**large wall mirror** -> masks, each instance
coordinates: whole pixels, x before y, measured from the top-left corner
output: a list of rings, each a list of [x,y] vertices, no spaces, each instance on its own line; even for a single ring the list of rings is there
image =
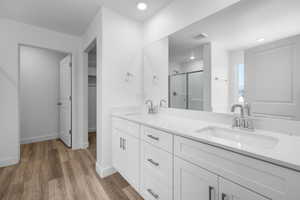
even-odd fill
[[[174,108],[228,113],[233,104],[243,104],[248,103],[251,107],[251,114],[256,117],[275,118],[294,120],[300,120],[300,1],[292,0],[243,0],[187,27],[162,40],[167,44],[168,58],[168,64],[160,63],[160,67],[168,67],[168,74],[158,74],[159,78],[168,81],[160,81],[168,86],[168,93],[160,96],[167,96],[169,107]]]

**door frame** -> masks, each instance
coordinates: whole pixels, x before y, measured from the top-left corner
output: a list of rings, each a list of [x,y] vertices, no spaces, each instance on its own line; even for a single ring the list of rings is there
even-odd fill
[[[18,115],[19,113],[18,122],[18,130],[19,128],[18,135],[19,139],[18,137],[19,142],[18,149],[19,154],[18,157],[20,161],[21,149],[20,147],[21,143],[21,120],[20,116],[21,108],[20,110],[21,105],[20,104],[21,100],[20,89],[21,91],[20,72],[21,63],[20,54],[20,49],[22,46],[36,48],[45,49],[47,50],[59,52],[70,55],[71,59],[72,66],[71,69],[71,100],[72,98],[71,105],[71,148],[74,149],[78,149],[78,147],[76,147],[72,144],[75,144],[77,139],[78,139],[74,133],[75,132],[77,132],[77,127],[74,125],[77,123],[73,123],[73,119],[76,119],[75,110],[75,106],[73,106],[74,96],[74,92],[73,90],[75,89],[74,84],[73,78],[76,75],[73,69],[72,69],[74,65],[75,61],[75,59],[72,52],[70,52],[58,49],[50,48],[34,44],[22,43],[17,43],[18,65],[18,73],[17,90],[18,98],[17,96],[18,106]]]
[[[97,42],[97,37],[94,37],[83,49],[83,77],[83,119],[82,123],[83,127],[83,132],[82,141],[83,143],[82,148],[88,148],[89,146],[88,136],[89,132],[88,125],[88,53],[92,48],[96,47],[97,54],[96,55],[96,73],[98,76],[98,72],[100,65],[99,66],[98,54],[98,50],[99,50]],[[96,125],[96,137],[100,137],[100,134],[98,125],[98,121],[99,117],[98,110],[100,105],[98,105],[98,78],[97,76],[96,86],[97,90],[96,105],[97,110],[96,113],[96,120],[97,118]],[[97,139],[96,142],[97,144]]]

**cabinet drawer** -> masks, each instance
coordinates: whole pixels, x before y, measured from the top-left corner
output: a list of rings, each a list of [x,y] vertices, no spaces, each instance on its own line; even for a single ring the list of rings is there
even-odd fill
[[[159,179],[157,179],[149,174],[146,173],[144,177],[144,181],[142,182],[140,192],[141,192],[141,196],[146,200],[173,200],[172,187],[169,187],[159,181]]]
[[[300,173],[262,161],[216,147],[181,137],[175,135],[174,140],[174,154],[176,156],[193,163],[197,165],[234,182],[273,200],[293,200],[300,199],[300,194],[298,189],[294,186],[296,182],[300,180]]]
[[[171,152],[172,152],[173,146],[173,137],[171,134],[155,129],[148,127],[143,127],[142,139],[145,141],[150,143],[166,151]]]
[[[142,142],[141,157],[141,164],[142,176],[146,173],[154,177],[165,185],[172,186],[172,182],[173,176],[172,171],[173,159],[171,154],[158,148],[153,146],[150,144],[146,142]]]
[[[140,127],[139,124],[125,120],[118,118],[113,117],[112,120],[112,126],[114,129],[118,129],[118,130],[131,135],[138,138],[140,137],[139,130],[140,130],[139,127]]]

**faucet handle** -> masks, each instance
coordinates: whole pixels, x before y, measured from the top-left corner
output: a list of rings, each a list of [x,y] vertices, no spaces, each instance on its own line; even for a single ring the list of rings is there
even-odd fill
[[[247,116],[251,116],[251,105],[250,104],[246,102],[244,105],[244,109]]]
[[[232,124],[232,128],[240,127],[240,118],[238,117],[234,117],[233,120]]]

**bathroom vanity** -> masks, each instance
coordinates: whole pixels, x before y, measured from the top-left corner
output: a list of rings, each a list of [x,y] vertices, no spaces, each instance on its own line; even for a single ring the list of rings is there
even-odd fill
[[[300,137],[258,130],[252,132],[233,129],[228,125],[220,124],[185,118],[176,117],[160,114],[114,113],[112,119],[112,132],[113,166],[132,186],[144,199],[149,200],[159,199],[164,200],[249,200],[300,200],[300,161],[299,157]]]
[[[300,78],[300,28],[293,24],[297,19],[299,12],[296,1],[250,1],[244,0],[217,12],[165,37],[145,45],[143,52],[143,99],[148,107],[148,114],[134,113],[114,113],[112,118],[113,150],[113,165],[146,200],[300,200]],[[155,106],[164,104],[169,107],[167,113],[154,114]],[[217,120],[224,117],[225,121]]]

